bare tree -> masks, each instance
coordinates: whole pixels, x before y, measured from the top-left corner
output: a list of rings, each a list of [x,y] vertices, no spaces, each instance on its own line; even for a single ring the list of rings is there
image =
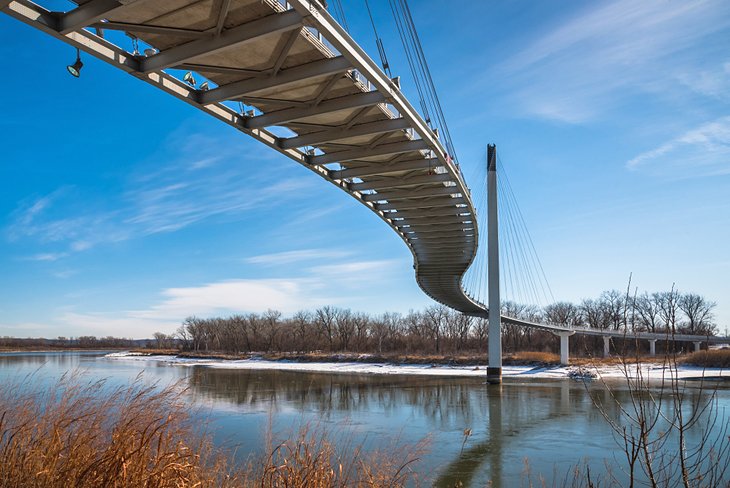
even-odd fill
[[[339,349],[341,350],[348,351],[350,347],[350,343],[355,331],[355,327],[353,319],[353,312],[349,309],[336,310],[335,317],[335,327],[339,341]]]
[[[580,322],[580,312],[577,306],[569,302],[556,302],[545,307],[544,310],[545,318],[552,323],[564,325],[578,325]]]
[[[316,310],[315,315],[315,320],[318,327],[326,338],[327,339],[330,351],[334,351],[334,339],[335,327],[336,309],[329,306],[325,306]]]
[[[263,333],[266,343],[266,347],[269,352],[275,349],[277,345],[276,341],[279,330],[281,314],[278,310],[267,309],[261,318],[262,324]]]
[[[311,349],[309,345],[313,342],[311,336],[309,335],[314,333],[313,327],[311,327],[312,315],[306,311],[297,311],[292,318],[293,330],[295,341],[295,347],[301,351],[307,352]]]
[[[667,292],[656,293],[653,295],[659,306],[659,315],[662,320],[667,331],[674,333],[676,332],[677,318],[677,313],[679,309],[679,301],[680,295],[673,284],[671,290]]]
[[[449,312],[446,306],[438,304],[427,308],[424,314],[424,324],[434,344],[434,349],[437,354],[441,352],[441,344],[446,315]]]
[[[661,315],[660,300],[658,300],[659,294],[655,293],[651,295],[646,292],[635,299],[635,308],[638,318],[640,328],[652,332],[656,332],[661,326]]]
[[[627,300],[626,298],[627,294],[614,289],[612,290],[605,291],[601,294],[599,299],[602,305],[605,309],[610,326],[614,330],[619,330],[627,326],[626,320]]]
[[[691,334],[714,334],[716,331],[716,326],[713,320],[713,310],[716,306],[715,302],[709,301],[697,294],[691,293],[687,293],[680,296],[677,304],[680,310],[682,310],[687,318],[687,331]]]

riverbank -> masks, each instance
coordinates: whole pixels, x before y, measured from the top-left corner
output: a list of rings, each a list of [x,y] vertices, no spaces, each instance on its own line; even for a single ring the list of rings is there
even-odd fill
[[[214,357],[191,357],[169,354],[148,354],[130,351],[105,355],[109,360],[148,361],[179,366],[195,366],[235,370],[269,370],[350,374],[403,375],[470,377],[476,378],[486,377],[486,364],[441,364],[434,362],[411,363],[377,362],[369,355],[339,355],[339,361],[317,361],[310,357],[305,362],[293,356],[277,359],[265,358],[261,356],[253,356],[242,359]],[[657,362],[645,362],[623,365],[619,362],[596,362],[591,364],[584,361],[579,365],[563,366],[552,364],[504,364],[503,369],[503,377],[508,378],[560,379],[567,378],[615,379],[640,376],[648,380],[659,380],[675,375],[675,370],[668,365]],[[685,380],[696,380],[704,378],[721,379],[730,381],[730,370],[719,368],[706,368],[681,364],[676,367],[676,377]]]

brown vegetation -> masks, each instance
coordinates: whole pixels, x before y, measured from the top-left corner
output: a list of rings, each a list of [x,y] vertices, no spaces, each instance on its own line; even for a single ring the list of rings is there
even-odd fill
[[[683,358],[681,362],[688,365],[697,366],[708,368],[730,368],[730,349],[723,349],[721,350],[711,350],[695,352],[690,354]]]
[[[82,336],[73,338],[59,337],[54,339],[38,338],[28,338],[0,337],[0,352],[15,351],[44,351],[67,350],[114,349],[116,350],[138,346],[140,341],[135,341],[131,339],[112,337],[111,336],[98,338],[94,336]]]
[[[346,486],[397,487],[416,481],[410,467],[415,458],[406,453],[401,460],[391,455],[363,455],[358,448],[349,454],[339,453],[322,433],[310,433],[306,429],[293,439],[271,447],[259,461],[252,460],[245,468],[232,466],[229,454],[214,450],[209,436],[198,428],[189,413],[190,405],[183,402],[181,390],[175,387],[160,389],[136,382],[127,388],[109,388],[104,382],[82,383],[76,378],[65,378],[45,392],[31,391],[19,384],[5,385],[0,394],[0,488],[131,487],[140,488],[187,487],[342,487]]]

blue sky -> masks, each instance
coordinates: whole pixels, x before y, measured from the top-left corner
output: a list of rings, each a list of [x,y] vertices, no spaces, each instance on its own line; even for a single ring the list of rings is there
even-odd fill
[[[87,334],[147,337],[154,331],[172,332],[185,316],[279,309],[286,313],[328,304],[376,313],[387,310],[405,312],[431,303],[414,283],[411,257],[404,244],[373,213],[294,162],[143,83],[85,55],[81,79],[70,78],[64,70],[76,55],[72,48],[2,14],[0,60],[8,67],[0,124],[3,154],[0,166],[0,335],[55,337]],[[445,1],[410,2],[466,177],[483,163],[486,143],[496,143],[556,299],[579,300],[612,288],[624,289],[630,272],[639,291],[677,288],[702,294],[718,303],[716,314],[720,328],[730,327],[730,5],[727,1],[507,2],[468,2],[450,9]],[[371,2],[395,74],[409,77],[386,2]],[[352,35],[374,56],[377,52],[361,0],[343,1]]]

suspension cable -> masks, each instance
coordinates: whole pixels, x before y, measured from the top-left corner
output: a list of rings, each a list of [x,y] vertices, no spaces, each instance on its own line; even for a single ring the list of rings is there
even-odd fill
[[[365,0],[365,4],[371,23],[376,39],[376,43],[379,54],[384,72],[388,75],[389,78],[392,78],[392,74],[390,68],[387,58],[387,56],[382,40],[378,34],[375,22],[372,13],[368,0]]]
[[[414,82],[418,91],[423,114],[430,127],[432,122],[431,115],[435,117],[437,125],[442,130],[444,143],[449,155],[455,162],[458,160],[453,142],[444,116],[443,111],[423,49],[407,0],[389,0],[394,19],[404,48]]]

